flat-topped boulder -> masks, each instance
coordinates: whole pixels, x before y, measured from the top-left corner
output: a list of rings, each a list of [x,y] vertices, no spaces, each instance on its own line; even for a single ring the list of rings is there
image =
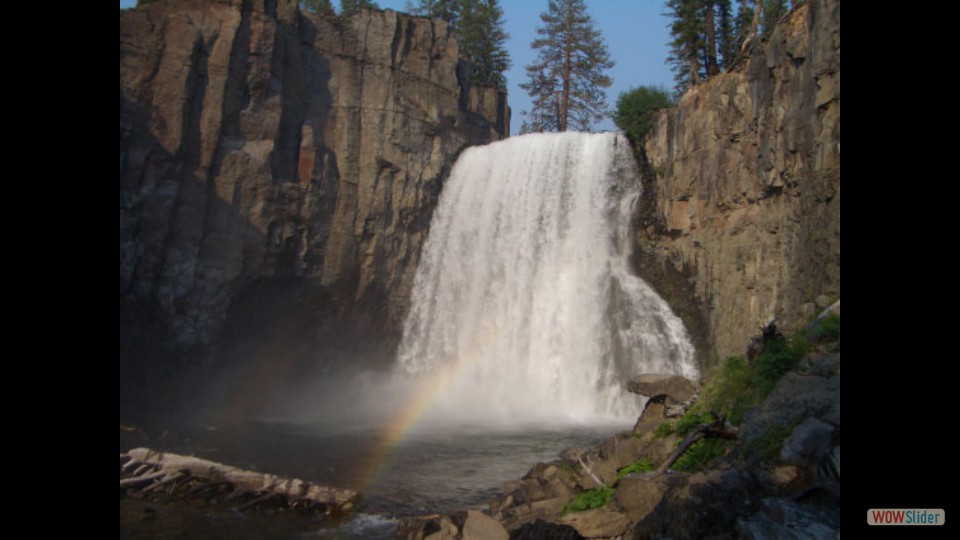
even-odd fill
[[[642,374],[636,376],[628,382],[626,386],[628,391],[647,397],[654,401],[662,402],[668,406],[674,406],[690,400],[699,392],[699,385],[682,376],[673,374]]]

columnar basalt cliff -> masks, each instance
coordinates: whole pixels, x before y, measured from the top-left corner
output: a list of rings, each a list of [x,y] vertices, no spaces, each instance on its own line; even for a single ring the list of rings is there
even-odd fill
[[[794,11],[764,42],[755,45],[738,67],[688,91],[676,107],[661,113],[645,142],[647,164],[635,262],[641,275],[660,290],[693,332],[709,365],[726,356],[741,354],[751,334],[774,318],[780,327],[792,333],[818,309],[840,296],[840,0],[811,0]]]
[[[510,118],[504,94],[470,86],[454,38],[443,21],[365,9],[351,18],[321,17],[300,13],[294,0],[167,0],[120,13],[120,353],[121,407],[142,400],[177,400],[164,383],[224,365],[262,386],[264,373],[281,377],[285,367],[335,360],[341,350],[380,356],[396,344],[419,253],[443,179],[462,148],[506,137]]]

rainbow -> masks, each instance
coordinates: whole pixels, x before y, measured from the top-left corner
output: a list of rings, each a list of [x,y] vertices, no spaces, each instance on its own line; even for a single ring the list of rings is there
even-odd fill
[[[379,477],[392,452],[417,425],[444,391],[450,388],[465,371],[479,360],[481,345],[499,339],[500,331],[491,330],[473,340],[474,345],[468,348],[467,353],[461,353],[456,360],[451,360],[434,372],[426,374],[413,391],[407,402],[389,421],[378,438],[367,458],[359,463],[352,478],[360,478],[357,489],[363,494]]]
[[[440,394],[462,371],[462,367],[443,368],[430,375],[417,387],[408,401],[387,424],[373,446],[368,458],[357,465],[357,474],[351,476],[360,479],[358,490],[363,494],[379,477],[392,451],[414,428],[430,408]]]

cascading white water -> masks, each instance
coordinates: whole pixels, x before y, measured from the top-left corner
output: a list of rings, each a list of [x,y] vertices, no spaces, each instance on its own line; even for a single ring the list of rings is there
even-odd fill
[[[632,421],[640,411],[641,399],[625,390],[625,381],[639,373],[677,373],[696,379],[698,375],[693,348],[681,321],[647,284],[629,272],[630,219],[640,188],[627,140],[620,134],[529,134],[466,150],[458,159],[443,190],[416,273],[410,313],[406,321],[399,356],[399,370],[436,385],[428,392],[438,392],[429,413],[438,418],[486,423]]]

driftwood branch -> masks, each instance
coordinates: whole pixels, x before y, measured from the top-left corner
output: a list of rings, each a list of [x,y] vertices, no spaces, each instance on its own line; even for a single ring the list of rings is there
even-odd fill
[[[581,458],[580,454],[577,454],[577,459],[580,464],[584,470],[589,476],[597,485],[601,487],[605,485],[605,483],[593,473],[591,469]],[[589,463],[589,456],[586,457]]]
[[[161,487],[168,485],[189,475],[189,473],[185,471],[179,471],[175,473],[167,476],[160,481],[156,483],[152,484],[143,489],[145,493],[159,489]]]
[[[162,471],[136,476],[120,480],[120,487],[128,487],[152,482],[152,481],[166,476],[166,473]]]
[[[329,511],[346,511],[352,509],[360,495],[356,491],[323,486],[301,480],[247,470],[195,457],[155,451],[147,448],[136,448],[121,456],[121,460],[128,459],[121,469],[120,488],[132,488],[145,485],[144,493],[183,479],[189,481],[200,480],[203,485],[214,487],[225,485],[232,487],[236,496],[255,495],[255,499],[242,507],[247,508],[276,497],[283,497],[292,504],[320,506]],[[199,493],[206,488],[193,487],[187,494]],[[125,471],[134,471],[132,475]]]

